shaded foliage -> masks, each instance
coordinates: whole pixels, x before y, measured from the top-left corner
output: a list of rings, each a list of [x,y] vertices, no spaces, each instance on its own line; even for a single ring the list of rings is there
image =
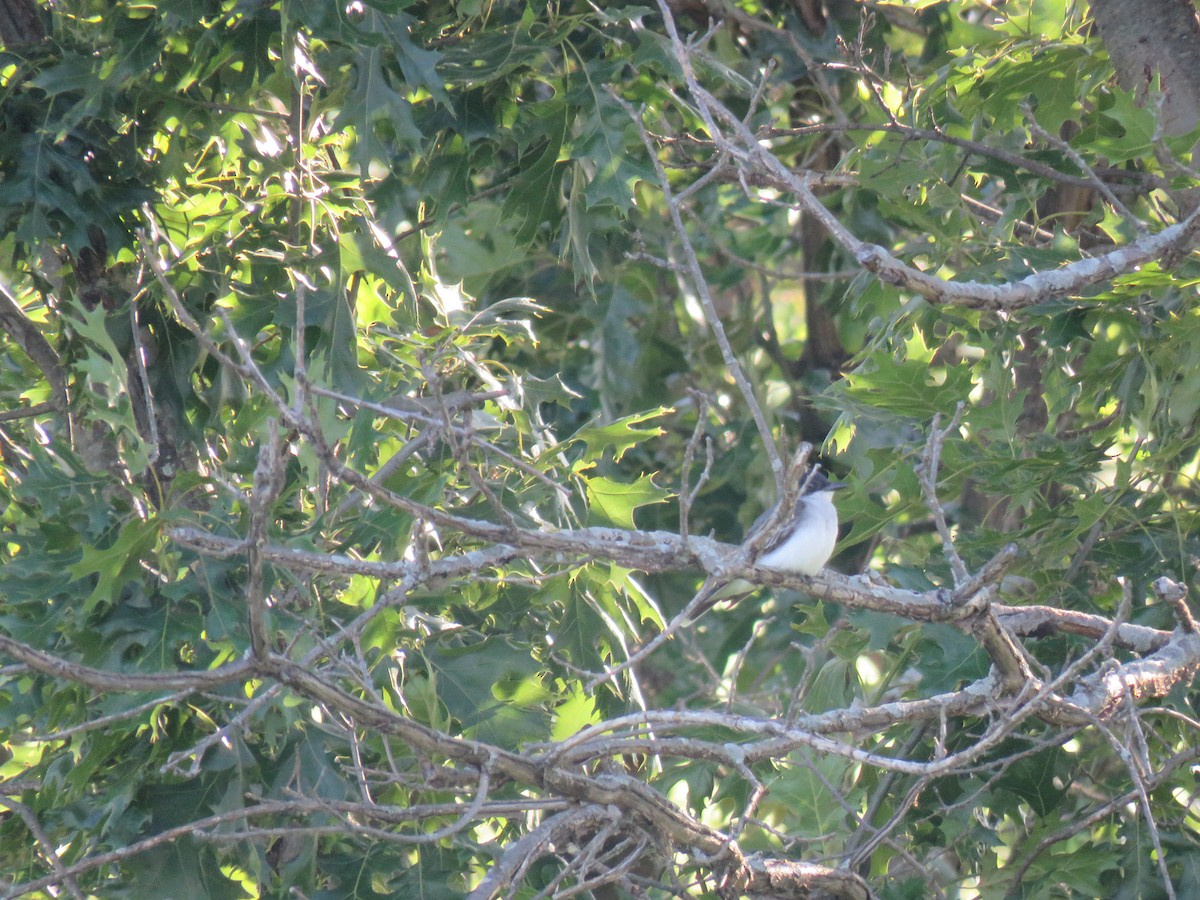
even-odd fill
[[[953,301],[880,276],[767,167],[713,138],[735,134],[696,90],[700,84],[813,192],[837,224],[910,268],[950,282],[1004,285],[1104,254],[1187,218],[1194,134],[1163,138],[1151,102],[1121,88],[1079,9],[1061,4],[758,4],[655,7],[641,5],[324,2],[77,3],[55,3],[46,42],[0,53],[0,213],[6,298],[0,366],[0,631],[2,635],[0,868],[14,894],[56,887],[82,895],[159,896],[166,877],[180,896],[430,897],[646,890],[651,896],[734,895],[757,872],[742,852],[840,869],[889,899],[972,888],[984,896],[1186,896],[1195,889],[1193,692],[1186,680],[1087,721],[1057,719],[1010,690],[958,711],[906,710],[883,726],[831,727],[825,715],[965,692],[1003,661],[959,619],[896,615],[858,595],[769,589],[683,629],[633,670],[603,677],[687,605],[713,561],[663,531],[738,540],[778,491],[763,429],[784,456],[807,440],[847,482],[838,570],[873,570],[894,587],[938,599],[961,587],[938,517],[971,574],[1003,557],[985,599],[998,607],[1041,606],[1159,629],[1147,646],[1077,628],[1015,624],[1030,672],[1062,693],[1164,646],[1182,616],[1154,580],[1194,581],[1200,267],[1183,244],[1143,264],[1011,305]],[[954,420],[941,442],[934,499],[919,472],[933,432]],[[28,351],[29,330],[49,342],[52,365]],[[739,393],[732,358],[756,392]]]

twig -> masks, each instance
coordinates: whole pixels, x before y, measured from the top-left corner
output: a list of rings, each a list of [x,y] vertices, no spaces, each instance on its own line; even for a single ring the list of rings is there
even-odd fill
[[[1009,880],[1011,887],[1005,895],[1006,900],[1014,900],[1025,895],[1022,888],[1026,887],[1025,876],[1039,856],[1055,844],[1063,842],[1088,829],[1139,799],[1143,787],[1136,787],[1109,800],[1088,814],[1073,819],[1058,831],[1046,836],[1034,847]],[[1200,757],[1200,747],[1187,747],[1164,762],[1159,771],[1151,773],[1145,781],[1144,789],[1152,790],[1176,778],[1176,773]]]
[[[160,767],[159,772],[179,775],[189,778],[195,778],[200,773],[205,753],[215,745],[227,739],[229,735],[248,728],[246,724],[252,715],[258,713],[263,706],[281,693],[283,689],[278,683],[264,688],[246,702],[245,706],[234,715],[224,724],[187,749],[173,752]],[[189,757],[193,760],[186,769],[181,769],[180,764]]]
[[[1148,262],[1189,251],[1200,238],[1200,205],[1179,223],[1141,237],[1107,253],[1078,260],[1052,270],[1032,273],[1021,279],[1003,284],[945,280],[904,264],[885,248],[859,240],[814,195],[810,176],[794,173],[735,115],[698,82],[666,0],[657,2],[687,85],[708,128],[718,151],[794,194],[806,212],[815,218],[846,251],[882,282],[911,290],[930,302],[957,305],[968,308],[1010,310],[1076,293],[1095,284],[1110,280]],[[718,125],[718,120],[730,129],[737,141],[728,139]]]
[[[73,735],[93,730],[106,728],[113,724],[139,715],[156,707],[175,703],[191,695],[194,691],[187,690],[156,698],[129,709],[85,721],[70,727],[57,729],[50,733],[14,736],[11,740],[27,743],[43,743],[63,740]]]
[[[1135,229],[1140,236],[1147,232],[1145,226],[1127,207],[1099,177],[1078,151],[1067,142],[1048,132],[1037,122],[1034,112],[1028,101],[1021,101],[1020,107],[1032,134],[1068,157],[1084,173],[1089,184],[1103,195],[1108,201]]]
[[[693,389],[688,389],[696,410],[696,424],[685,448],[681,470],[679,501],[679,534],[686,537],[689,533],[689,520],[691,507],[703,487],[709,481],[714,461],[712,438],[704,438],[707,423],[708,399],[704,394]],[[697,449],[703,438],[705,446],[705,465],[694,485],[688,486]]]
[[[55,883],[62,884],[75,900],[84,900],[85,896],[76,880],[75,875],[66,868],[56,849],[56,844],[44,830],[33,811],[26,805],[14,799],[0,794],[0,804],[17,813],[36,842],[55,875]]]
[[[625,99],[611,91],[616,102],[624,109],[636,126],[646,148],[648,157],[655,169],[675,234],[679,241],[687,270],[705,314],[705,319],[716,340],[726,367],[733,378],[754,420],[778,485],[782,487],[783,465],[769,426],[751,385],[734,353],[716,309],[704,274],[682,218],[681,205],[684,200],[714,177],[719,169],[719,165],[703,175],[677,196],[673,191],[641,117]]]
[[[941,539],[943,551],[952,571],[956,588],[961,587],[968,582],[970,576],[967,568],[957,551],[946,520],[945,512],[938,498],[937,483],[941,449],[946,438],[957,429],[965,409],[965,403],[960,401],[950,422],[945,429],[939,430],[940,414],[935,414],[920,464],[915,467],[926,505],[932,516]]]
[[[251,677],[255,670],[247,659],[228,663],[212,670],[188,672],[165,672],[153,674],[115,673],[78,664],[28,646],[0,633],[0,652],[23,662],[33,670],[45,675],[86,685],[98,691],[128,692],[174,690],[201,691]]]
[[[923,779],[918,779],[906,795],[907,802],[903,802],[895,807],[895,813],[884,826],[875,827],[873,820],[887,799],[891,796],[894,785],[899,776],[895,773],[885,773],[873,793],[865,811],[860,818],[859,826],[848,841],[843,853],[848,868],[854,869],[872,853],[874,849],[899,822],[899,817],[907,813],[916,796],[928,783]],[[910,756],[924,738],[930,726],[929,720],[916,726],[900,750],[902,756]]]
[[[147,353],[142,337],[136,298],[131,298],[129,305],[130,323],[133,346],[132,355],[135,361],[140,389],[138,400],[143,401],[147,432],[146,439],[150,446],[149,461],[152,465],[158,460],[161,448],[158,427],[158,417],[155,407],[153,391],[147,365]],[[130,402],[136,402],[133,397]]]
[[[55,412],[59,409],[54,403],[48,402],[43,402],[26,407],[0,412],[0,422],[16,420],[26,418],[31,418],[51,412]]]
[[[584,688],[590,692],[624,672],[633,668],[653,653],[657,648],[670,639],[682,628],[692,622],[693,615],[703,610],[703,604],[709,599],[704,590],[700,590],[683,609],[668,621],[663,630],[632,652],[620,663],[591,678]]]
[[[281,413],[289,427],[297,427],[295,416],[267,380],[252,359],[247,348],[223,310],[216,310],[226,326],[229,336],[242,359],[240,363],[224,351],[188,310],[168,276],[170,269],[167,263],[159,254],[157,246],[146,238],[145,234],[139,231],[138,240],[143,246],[143,255],[173,312],[186,329],[193,334],[204,349],[222,365],[241,376],[246,381],[255,383]],[[170,245],[159,229],[151,209],[145,208],[144,215],[153,241]]]
[[[971,155],[994,159],[1014,168],[1065,186],[1088,187],[1093,185],[1088,178],[1062,172],[1034,158],[999,147],[994,147],[985,143],[949,134],[939,128],[925,129],[897,121],[877,123],[843,123],[831,122],[787,128],[773,128],[766,131],[763,137],[799,137],[815,135],[863,132],[893,134],[903,138],[905,142],[937,142],[965,149]],[[1170,186],[1166,180],[1151,173],[1136,173],[1119,169],[1108,169],[1105,173],[1119,179],[1134,179],[1136,183],[1121,189],[1128,192],[1143,191],[1152,188],[1165,188]]]
[[[1150,800],[1147,783],[1153,772],[1149,762],[1144,736],[1138,724],[1132,696],[1126,693],[1123,703],[1128,713],[1127,724],[1133,736],[1132,747],[1128,746],[1103,723],[1097,720],[1095,725],[1124,765],[1133,784],[1154,851],[1154,857],[1162,882],[1165,895],[1169,900],[1176,900],[1176,895],[1168,866],[1168,862]]]
[[[562,837],[574,834],[587,823],[611,820],[611,814],[601,808],[589,808],[585,807],[568,810],[548,818],[537,827],[508,845],[500,859],[488,872],[477,886],[468,896],[467,900],[488,900],[505,894],[509,888],[519,882],[528,868]]]
[[[259,449],[259,457],[254,478],[254,489],[250,497],[249,526],[246,540],[249,574],[246,592],[251,652],[258,658],[264,657],[269,649],[266,588],[264,584],[262,551],[267,545],[269,524],[272,519],[272,509],[285,484],[284,470],[279,437],[278,420],[273,418],[267,421],[267,438]]]

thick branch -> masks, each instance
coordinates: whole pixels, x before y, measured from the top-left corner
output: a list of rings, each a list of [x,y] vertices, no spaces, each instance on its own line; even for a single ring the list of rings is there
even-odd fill
[[[875,895],[861,877],[851,872],[802,862],[769,858],[749,857],[744,860],[744,864],[722,885],[722,890],[740,892],[729,896],[749,896],[773,898],[793,898],[797,900],[871,900]]]
[[[167,672],[151,674],[110,672],[74,663],[30,647],[4,634],[0,634],[0,653],[25,663],[30,669],[49,676],[82,684],[99,691],[127,692],[171,690],[209,690],[242,679],[252,677],[254,673],[252,664],[244,660],[228,664],[213,670],[190,672]]]
[[[1068,701],[1100,717],[1108,716],[1127,697],[1137,700],[1149,697],[1164,697],[1176,684],[1189,683],[1200,669],[1200,635],[1177,633],[1165,646],[1151,656],[1141,660],[1114,666],[1100,673],[1099,679],[1082,682]]]
[[[1099,640],[1108,632],[1112,624],[1110,620],[1102,616],[1041,605],[1011,607],[995,605],[994,610],[1006,627],[1016,634],[1027,637],[1041,637],[1061,633],[1078,635]],[[1170,632],[1130,623],[1121,623],[1117,626],[1114,642],[1116,646],[1142,654],[1154,652],[1164,646],[1172,636]]]
[[[602,558],[639,571],[658,572],[680,571],[699,568],[729,581],[739,577],[760,585],[792,589],[818,599],[883,612],[916,621],[949,622],[978,612],[979,607],[958,605],[998,580],[1016,553],[1015,545],[1008,545],[956,591],[936,590],[920,593],[829,570],[815,576],[803,576],[768,568],[746,567],[735,563],[742,548],[703,537],[682,538],[672,532],[632,531],[601,527],[552,532],[517,529],[460,517],[416,505],[428,518],[475,535],[504,539],[493,546],[427,561],[383,562],[357,559],[349,556],[268,545],[258,551],[266,562],[303,572],[336,575],[360,575],[383,580],[408,580],[421,584],[466,576],[519,559]],[[1063,632],[1096,639],[1105,634],[1112,622],[1105,617],[1046,606],[990,606],[1002,625],[1015,634],[1034,638]],[[223,558],[246,551],[245,540],[216,535],[193,528],[170,528],[169,537],[199,552]],[[1116,631],[1115,645],[1140,653],[1153,652],[1167,643],[1170,632],[1122,622]]]

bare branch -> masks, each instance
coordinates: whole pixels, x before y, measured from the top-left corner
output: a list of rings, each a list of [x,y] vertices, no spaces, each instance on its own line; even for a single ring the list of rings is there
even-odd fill
[[[1081,682],[1069,699],[1070,703],[1103,718],[1117,708],[1128,696],[1135,700],[1166,696],[1177,684],[1190,683],[1200,669],[1200,633],[1177,633],[1159,650],[1143,659],[1113,666],[1101,672],[1098,679]]]
[[[690,388],[689,393],[695,406],[696,414],[696,423],[686,446],[681,469],[679,502],[680,512],[680,534],[686,536],[689,532],[689,517],[691,506],[710,477],[714,460],[712,440],[704,437],[707,422],[708,404],[707,397],[698,391]],[[689,486],[691,475],[696,453],[703,437],[705,448],[705,465],[694,485]]]
[[[568,810],[546,819],[543,823],[507,846],[502,857],[488,872],[479,884],[468,896],[468,900],[491,900],[496,897],[507,896],[510,889],[520,882],[531,865],[548,852],[554,845],[586,828],[614,820],[614,812],[602,807],[585,807]]]
[[[48,862],[55,876],[54,883],[63,885],[71,896],[77,900],[84,900],[84,893],[80,888],[73,872],[67,870],[56,848],[56,844],[44,830],[33,811],[26,805],[14,799],[0,794],[0,804],[17,813],[34,839],[42,855]]]
[[[1033,110],[1027,101],[1023,101],[1020,106],[1033,135],[1063,153],[1084,173],[1089,184],[1102,194],[1125,219],[1132,224],[1139,235],[1144,235],[1146,231],[1145,225],[1136,217],[1097,174],[1081,155],[1066,141],[1048,132],[1038,123]]]
[[[945,512],[938,498],[937,486],[941,449],[946,438],[957,430],[965,409],[965,403],[961,401],[957,405],[955,414],[945,429],[939,429],[940,416],[935,415],[920,463],[916,470],[926,505],[932,515],[942,543],[942,548],[951,567],[956,588],[961,588],[969,579],[968,571],[955,546],[946,521]]]
[[[718,151],[761,175],[766,174],[794,195],[806,212],[815,217],[837,242],[882,282],[914,292],[930,302],[981,309],[1012,310],[1079,292],[1085,288],[1114,278],[1152,261],[1185,252],[1195,246],[1200,222],[1200,206],[1179,223],[1140,238],[1104,254],[1072,262],[1052,270],[1034,273],[1003,285],[966,281],[951,282],[904,264],[883,247],[858,240],[814,195],[810,176],[793,173],[744,123],[699,83],[666,2],[658,1],[688,88],[708,126]],[[728,128],[734,137],[727,137],[718,122]]]
[[[271,418],[267,424],[267,441],[259,447],[259,457],[254,479],[254,490],[251,496],[248,534],[246,544],[249,566],[249,583],[247,589],[248,617],[251,650],[256,657],[262,658],[268,650],[267,601],[263,575],[262,548],[266,547],[268,526],[272,520],[272,509],[285,484],[277,419]]]
[[[684,256],[684,264],[705,314],[705,319],[719,346],[725,366],[734,380],[755,422],[778,485],[782,490],[783,468],[782,461],[769,425],[748,379],[730,344],[712,298],[703,269],[697,257],[682,217],[682,203],[692,193],[698,190],[718,173],[721,168],[718,164],[679,195],[675,195],[665,172],[654,151],[653,144],[640,116],[624,98],[613,93],[614,98],[625,110],[637,127],[648,152],[648,158],[654,166],[664,195],[674,231]]]
[[[204,671],[151,674],[115,673],[77,664],[35,649],[0,633],[0,652],[24,663],[32,670],[49,676],[83,684],[100,691],[127,692],[174,690],[203,691],[253,676],[254,669],[250,661],[243,660],[226,664],[216,669]]]

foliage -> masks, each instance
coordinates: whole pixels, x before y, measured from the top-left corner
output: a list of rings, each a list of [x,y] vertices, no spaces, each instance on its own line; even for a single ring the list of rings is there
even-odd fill
[[[45,10],[50,39],[0,53],[1,282],[0,545],[0,866],[9,895],[406,897],[555,896],[611,890],[657,896],[767,895],[761,861],[813,863],[788,883],[829,891],[838,871],[881,896],[1190,896],[1196,891],[1193,648],[1175,587],[1194,582],[1200,398],[1200,265],[1189,253],[1194,134],[1164,138],[1146,99],[1121,88],[1078,7],[1059,2],[876,4],[788,4],[658,5],[64,0]],[[846,482],[837,569],[873,579],[775,577],[770,588],[693,623],[681,614],[707,575],[749,574],[730,543],[776,498],[791,451],[808,440]],[[1155,655],[1172,676],[1110,697],[1103,675]],[[1123,245],[1137,265],[1085,268]],[[655,633],[674,637],[618,671]]]

